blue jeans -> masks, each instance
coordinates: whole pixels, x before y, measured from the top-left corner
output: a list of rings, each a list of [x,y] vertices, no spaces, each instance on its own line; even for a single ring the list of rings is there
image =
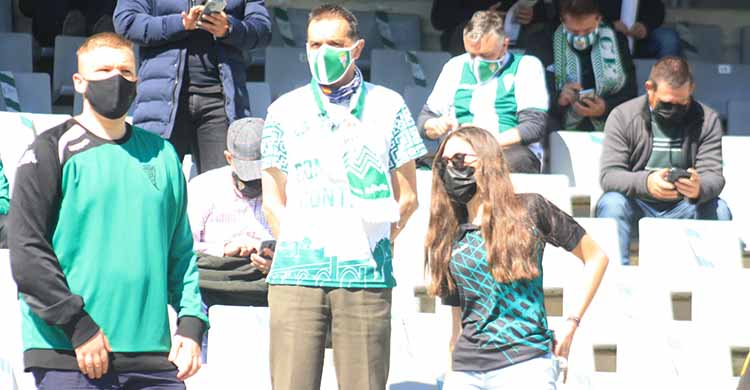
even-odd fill
[[[635,198],[630,198],[618,192],[607,192],[599,199],[595,213],[596,217],[613,218],[617,221],[618,235],[622,265],[630,265],[629,255],[630,241],[632,225],[643,217],[664,218],[714,220],[728,221],[732,219],[731,213],[726,202],[719,198],[700,204],[696,204],[683,200],[672,205],[655,203]]]
[[[153,390],[182,390],[186,388],[184,383],[176,378],[177,370],[167,371],[152,371],[116,372],[111,369],[101,379],[90,379],[79,371],[50,370],[46,369],[33,368],[32,372],[35,378],[36,385],[39,390]]]
[[[463,371],[451,371],[446,374],[442,389],[447,390],[489,390],[512,389],[556,390],[556,382],[560,372],[558,361],[551,353],[546,355],[499,369],[485,372]]]
[[[681,44],[679,35],[675,29],[668,27],[658,27],[650,32],[648,36],[641,43],[641,53],[643,57],[659,59],[666,56],[681,56]]]

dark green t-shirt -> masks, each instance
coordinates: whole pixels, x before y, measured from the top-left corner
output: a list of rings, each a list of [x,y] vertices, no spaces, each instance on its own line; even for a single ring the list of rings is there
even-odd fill
[[[679,128],[675,129],[671,129],[661,126],[656,120],[652,120],[651,124],[652,128],[652,152],[646,167],[647,170],[655,170],[665,168],[680,168],[685,169],[689,168],[682,149],[683,139],[683,130]]]

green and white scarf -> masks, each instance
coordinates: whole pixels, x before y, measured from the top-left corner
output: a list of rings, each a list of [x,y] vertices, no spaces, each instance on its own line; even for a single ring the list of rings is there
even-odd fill
[[[19,100],[15,77],[12,72],[2,71],[0,74],[0,94],[3,98],[6,111],[15,112],[21,112],[20,100]]]
[[[352,98],[352,103],[356,102],[351,110],[351,114],[342,119],[331,118],[325,108],[319,85],[313,80],[310,85],[318,107],[320,117],[331,131],[338,133],[343,139],[344,149],[342,159],[353,201],[353,206],[366,223],[389,223],[398,221],[400,217],[398,204],[395,200],[393,191],[388,177],[389,171],[387,165],[364,142],[360,132],[364,130],[361,122],[365,106],[367,89],[363,82]]]
[[[597,96],[605,96],[613,94],[619,91],[626,85],[626,74],[624,70],[618,41],[614,29],[600,23],[598,38],[591,48],[591,59],[595,81],[595,88]],[[581,60],[576,52],[567,41],[563,25],[560,25],[553,36],[556,87],[561,91],[565,84],[582,81],[581,70]],[[582,122],[584,118],[576,114],[571,106],[566,111],[563,123],[564,129],[575,129]],[[602,131],[604,127],[604,120],[589,118],[597,131]]]

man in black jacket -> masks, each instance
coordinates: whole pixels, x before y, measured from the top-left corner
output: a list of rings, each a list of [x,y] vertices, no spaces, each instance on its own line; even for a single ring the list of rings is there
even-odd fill
[[[630,228],[642,217],[719,220],[731,220],[731,213],[726,203],[718,197],[725,183],[722,171],[721,122],[716,112],[693,99],[694,84],[688,63],[680,57],[665,57],[654,65],[646,85],[647,94],[622,104],[613,111],[606,123],[601,162],[600,182],[604,193],[597,204],[596,216],[617,219],[622,264],[629,264]]]
[[[639,0],[636,22],[629,29],[620,19],[623,0],[609,0],[601,2],[600,7],[604,18],[610,22],[617,31],[636,40],[634,57],[647,58],[661,58],[667,56],[679,56],[681,52],[681,46],[678,33],[672,28],[663,26],[665,15],[665,6],[661,0]]]
[[[443,50],[448,51],[455,56],[465,52],[463,41],[463,29],[474,13],[481,10],[486,10],[499,12],[504,16],[520,0],[433,0],[431,15],[431,22],[434,28],[441,31],[441,46]],[[537,0],[534,4],[533,0],[521,0],[514,20],[522,26],[521,34],[518,39],[518,46],[525,47],[527,43],[532,44],[535,39],[528,37],[532,25],[539,25],[547,20],[546,11],[543,0]]]

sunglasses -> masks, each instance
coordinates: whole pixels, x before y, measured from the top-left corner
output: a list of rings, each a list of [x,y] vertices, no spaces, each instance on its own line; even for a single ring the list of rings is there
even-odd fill
[[[474,154],[461,153],[457,153],[450,157],[441,157],[439,161],[440,161],[442,168],[446,167],[450,164],[452,166],[457,169],[464,169],[468,165],[478,160],[478,156]]]

